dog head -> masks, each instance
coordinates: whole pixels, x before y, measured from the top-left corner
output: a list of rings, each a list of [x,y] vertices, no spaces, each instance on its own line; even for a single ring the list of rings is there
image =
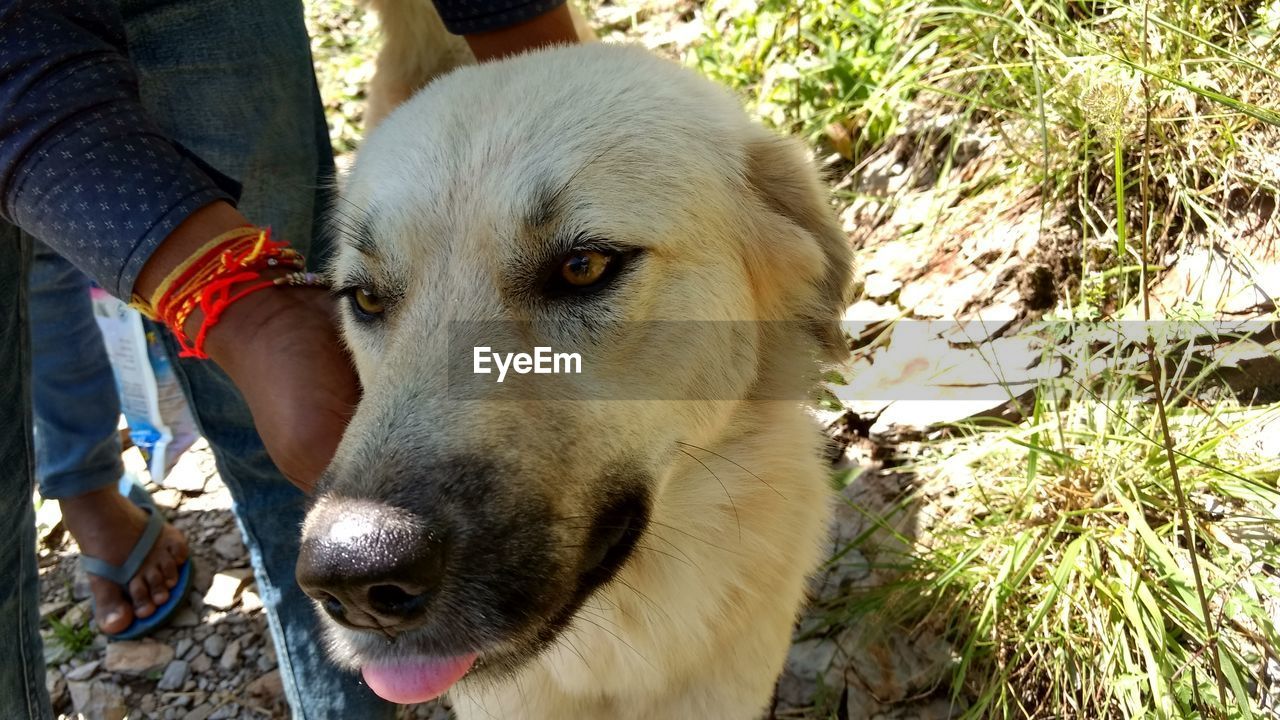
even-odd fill
[[[344,335],[364,387],[364,398],[323,481],[304,529],[298,580],[321,608],[335,659],[363,670],[371,686],[386,698],[410,703],[438,694],[466,672],[477,678],[513,670],[552,643],[591,594],[618,574],[638,551],[682,445],[713,445],[745,402],[767,396],[802,402],[819,356],[838,356],[845,347],[837,326],[851,272],[848,243],[834,222],[822,186],[799,144],[776,136],[750,121],[731,94],[694,74],[636,48],[595,45],[553,49],[454,72],[427,87],[390,116],[364,146],[335,210],[336,252],[330,279],[342,294]],[[477,347],[573,351],[580,374],[536,374],[497,382],[497,359],[488,374],[476,373]]]

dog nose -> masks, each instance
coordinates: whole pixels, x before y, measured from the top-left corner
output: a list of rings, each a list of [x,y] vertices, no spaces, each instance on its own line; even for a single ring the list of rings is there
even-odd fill
[[[317,601],[333,619],[349,627],[393,633],[414,628],[424,618],[444,576],[445,545],[439,537],[425,529],[420,521],[406,511],[368,501],[337,498],[324,500],[308,515],[296,570],[298,583],[305,593]]]

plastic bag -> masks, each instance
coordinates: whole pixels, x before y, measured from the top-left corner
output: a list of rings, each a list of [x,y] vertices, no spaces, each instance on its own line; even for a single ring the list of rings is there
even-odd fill
[[[91,296],[95,317],[102,332],[119,391],[122,411],[129,426],[130,436],[145,458],[153,481],[160,483],[177,460],[199,437],[193,417],[166,351],[154,333],[148,333],[138,312],[99,288],[93,287]]]

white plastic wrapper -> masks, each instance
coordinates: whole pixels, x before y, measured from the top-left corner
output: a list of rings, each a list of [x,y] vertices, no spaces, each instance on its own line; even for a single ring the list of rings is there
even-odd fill
[[[174,463],[199,437],[194,420],[160,339],[148,335],[139,312],[95,286],[91,292],[95,318],[102,332],[119,391],[122,411],[128,423],[131,439],[143,454],[153,481],[161,483]]]

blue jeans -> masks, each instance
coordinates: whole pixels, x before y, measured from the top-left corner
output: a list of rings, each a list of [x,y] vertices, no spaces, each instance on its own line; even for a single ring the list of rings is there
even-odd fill
[[[121,0],[144,104],[168,134],[244,187],[238,207],[246,216],[307,251],[330,181],[333,166],[300,5],[296,0]],[[175,365],[201,430],[213,448],[220,472],[232,494],[236,515],[247,542],[268,618],[289,703],[298,718],[392,718],[394,707],[376,698],[355,675],[338,670],[323,655],[314,607],[295,584],[294,569],[306,498],[280,475],[264,451],[245,404],[226,376],[213,363],[182,360]],[[0,718],[51,718],[44,686],[44,671],[38,631],[38,597],[31,501],[33,469],[26,276],[33,243],[12,226],[0,228],[0,445],[0,533],[0,649]],[[315,246],[309,256],[313,262],[324,255],[324,248]],[[177,355],[173,339],[164,333],[172,357]]]
[[[71,263],[37,240],[33,243],[29,277],[29,312],[31,329],[32,396],[37,453],[36,474],[41,496],[46,499],[68,498],[117,483],[124,471],[117,425],[120,412],[120,400],[106,348],[93,315],[89,292],[90,280]]]

